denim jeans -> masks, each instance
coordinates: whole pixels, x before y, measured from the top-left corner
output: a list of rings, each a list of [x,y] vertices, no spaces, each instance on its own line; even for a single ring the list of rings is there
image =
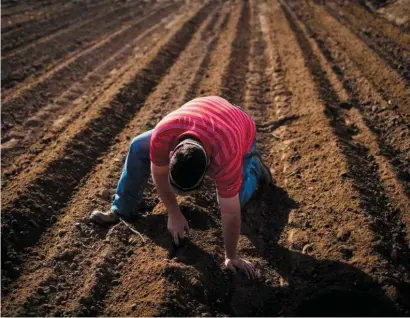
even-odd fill
[[[142,193],[146,185],[150,175],[150,141],[152,134],[152,129],[134,138],[131,143],[118,185],[112,205],[111,210],[121,216],[126,217],[132,217],[136,215],[138,205],[141,199]],[[253,144],[252,148],[244,158],[243,163],[243,177],[242,186],[239,195],[241,208],[247,203],[255,191],[257,187],[261,174],[260,162],[255,154],[256,152],[256,139]]]

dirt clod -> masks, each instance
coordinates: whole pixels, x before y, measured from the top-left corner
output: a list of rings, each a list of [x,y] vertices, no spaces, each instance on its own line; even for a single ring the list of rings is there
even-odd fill
[[[109,189],[105,189],[101,191],[101,198],[107,201],[110,201],[112,197],[112,194],[110,190]]]
[[[342,241],[344,242],[348,241],[351,235],[351,231],[349,230],[340,229],[337,234],[337,238]]]
[[[353,256],[355,249],[354,247],[345,246],[341,246],[343,247],[340,247],[340,251],[344,259],[349,259]]]

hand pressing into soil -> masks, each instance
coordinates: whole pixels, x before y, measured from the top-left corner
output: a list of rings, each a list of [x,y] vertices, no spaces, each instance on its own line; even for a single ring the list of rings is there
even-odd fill
[[[245,273],[249,279],[254,278],[255,276],[255,269],[253,265],[249,261],[239,258],[232,259],[226,258],[225,261],[225,265],[226,267],[234,272],[236,272],[236,268],[237,268]]]
[[[185,230],[189,231],[189,226],[187,221],[181,212],[179,210],[171,213],[168,213],[168,222],[167,226],[170,233],[176,245],[179,245],[179,239],[183,239],[185,236]]]
[[[239,198],[239,194],[237,194],[233,197],[229,198],[225,198],[218,196],[219,203],[221,210],[222,227],[225,245],[225,266],[229,269],[235,272],[237,268],[245,273],[248,278],[255,278],[255,270],[253,265],[248,261],[237,257],[237,247],[240,233],[241,219],[241,211]]]

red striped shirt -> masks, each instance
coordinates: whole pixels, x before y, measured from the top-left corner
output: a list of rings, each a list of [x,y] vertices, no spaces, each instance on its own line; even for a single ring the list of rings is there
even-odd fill
[[[161,166],[169,164],[170,154],[184,135],[193,135],[201,141],[207,153],[209,160],[207,175],[216,181],[218,193],[221,197],[232,197],[239,192],[242,182],[242,170],[243,158],[250,150],[255,139],[256,131],[255,123],[250,116],[221,97],[209,96],[194,99],[169,114],[160,121],[154,129],[151,139],[150,148],[150,159],[156,165]]]

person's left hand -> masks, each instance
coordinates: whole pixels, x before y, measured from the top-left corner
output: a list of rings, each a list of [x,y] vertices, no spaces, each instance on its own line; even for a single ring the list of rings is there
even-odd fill
[[[236,272],[236,268],[237,268],[245,273],[249,279],[255,277],[255,269],[251,262],[241,258],[237,258],[233,259],[226,258],[225,261],[225,265],[226,267],[234,272]]]

